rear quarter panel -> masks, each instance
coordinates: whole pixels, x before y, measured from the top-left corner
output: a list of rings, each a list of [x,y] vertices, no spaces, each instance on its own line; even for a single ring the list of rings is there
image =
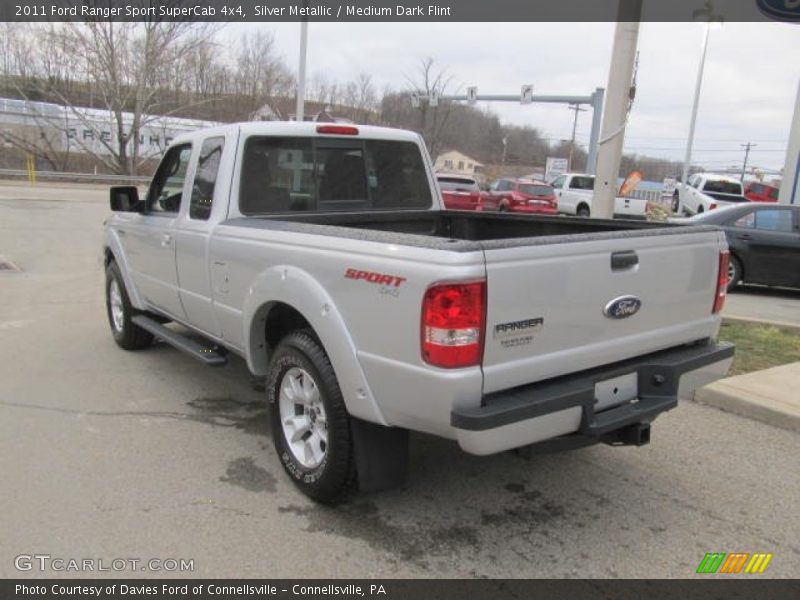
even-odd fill
[[[226,339],[241,348],[253,373],[265,375],[268,358],[259,340],[269,308],[278,301],[297,309],[314,328],[330,358],[351,414],[370,421],[407,427],[442,435],[449,434],[449,417],[454,401],[480,402],[481,390],[480,367],[450,371],[432,368],[422,362],[420,347],[421,302],[425,291],[434,281],[484,278],[485,270],[482,252],[453,252],[417,247],[287,231],[244,227],[223,224],[216,230],[212,244],[212,263],[217,265],[215,300]],[[348,276],[348,271],[374,273],[394,278],[388,285]],[[227,292],[221,294],[218,287],[224,282]]]

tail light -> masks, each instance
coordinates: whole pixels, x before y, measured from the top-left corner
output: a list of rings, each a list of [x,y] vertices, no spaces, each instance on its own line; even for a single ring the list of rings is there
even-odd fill
[[[715,203],[710,203],[709,206],[709,210],[712,210],[717,208],[717,204]]]
[[[443,284],[430,287],[425,293],[422,306],[421,339],[423,360],[429,364],[445,368],[456,368],[480,365],[483,346],[485,326],[486,286],[485,281],[463,283]]]
[[[727,293],[728,275],[729,264],[730,256],[728,251],[724,251],[719,253],[718,272],[717,283],[715,297],[712,312],[712,314],[716,314],[720,312],[724,305]]]

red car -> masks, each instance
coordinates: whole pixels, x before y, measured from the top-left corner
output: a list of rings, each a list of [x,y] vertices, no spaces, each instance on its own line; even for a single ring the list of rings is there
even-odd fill
[[[778,202],[779,188],[758,182],[749,182],[744,184],[744,195],[750,202]]]
[[[499,179],[494,182],[490,188],[488,197],[484,204],[488,208],[495,208],[499,211],[504,212],[548,214],[558,214],[557,200],[553,188],[545,183],[529,179]]]
[[[440,188],[446,209],[451,210],[482,210],[482,194],[475,179],[471,177],[452,174],[437,174],[437,181]]]

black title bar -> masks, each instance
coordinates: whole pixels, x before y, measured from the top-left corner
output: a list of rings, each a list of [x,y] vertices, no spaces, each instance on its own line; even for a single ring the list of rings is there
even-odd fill
[[[579,600],[599,598],[629,599],[720,600],[743,599],[776,600],[800,597],[800,582],[796,580],[777,580],[753,579],[749,576],[739,578],[717,579],[709,575],[708,579],[690,580],[457,580],[225,580],[195,579],[164,580],[86,579],[34,580],[0,580],[0,598],[7,600],[30,599],[72,600],[76,599],[123,600],[150,598],[161,600],[216,600],[233,598],[266,600],[273,599],[319,599],[360,600],[364,598],[394,600],[435,598],[439,600],[463,600],[467,598],[479,598],[483,600],[531,598],[538,600]]]
[[[98,20],[131,21],[263,22],[284,22],[305,20],[320,22],[600,22],[623,21],[680,22],[719,20],[730,22],[747,22],[777,20],[797,22],[800,18],[800,6],[785,0],[636,0],[430,0],[425,2],[412,0],[305,0],[4,0],[0,6],[0,21],[75,21]]]

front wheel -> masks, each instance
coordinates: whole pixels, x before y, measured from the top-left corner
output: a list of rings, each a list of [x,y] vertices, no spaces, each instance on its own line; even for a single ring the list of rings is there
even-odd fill
[[[118,345],[127,350],[135,350],[144,348],[152,344],[154,336],[131,321],[134,313],[120,270],[116,262],[111,261],[106,269],[106,299],[107,315],[114,339]]]
[[[298,331],[285,337],[276,350],[267,375],[267,396],[270,404],[273,444],[284,468],[297,487],[309,497],[322,503],[334,503],[342,499],[355,481],[355,465],[349,416],[332,366],[325,352],[309,331]]]
[[[679,192],[676,191],[673,195],[672,204],[671,208],[673,214],[678,214],[680,206],[680,201]]]

